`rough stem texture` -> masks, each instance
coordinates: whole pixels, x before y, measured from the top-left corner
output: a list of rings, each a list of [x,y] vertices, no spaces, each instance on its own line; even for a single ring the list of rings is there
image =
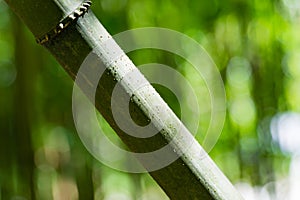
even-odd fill
[[[160,162],[168,156],[172,157],[182,154],[179,158],[169,165],[161,169],[150,172],[151,175],[171,199],[215,199],[232,200],[243,199],[185,127],[149,83],[139,91],[134,84],[135,80],[127,81],[122,80],[126,74],[135,71],[133,78],[137,80],[144,80],[142,75],[138,71],[134,65],[123,52],[113,61],[110,53],[121,53],[120,49],[117,45],[110,42],[110,47],[114,50],[106,49],[107,40],[111,40],[111,37],[91,11],[70,26],[52,41],[44,45],[57,60],[74,81],[80,66],[87,56],[92,50],[96,56],[98,56],[103,64],[103,69],[105,71],[97,86],[93,85],[90,87],[96,87],[95,105],[98,110],[132,152],[151,152],[164,146],[172,141],[167,150],[165,155],[156,155],[149,159],[138,157],[142,164],[146,169],[153,168],[153,165]],[[34,36],[39,37],[55,26],[56,26],[60,19],[68,14],[81,3],[80,1],[56,0],[5,0],[8,4],[30,29]],[[121,105],[122,98],[135,96],[131,102],[131,115],[134,121],[138,124],[145,124],[150,118],[158,132],[155,136],[148,138],[136,138],[125,133],[116,123],[113,117],[111,107],[111,99],[113,90],[117,83],[120,87],[120,96],[119,100]],[[115,108],[120,116],[124,116],[124,122],[132,120],[125,117],[127,110],[120,106]],[[89,85],[89,81],[83,78],[80,87],[83,88]],[[93,96],[86,91],[86,95],[91,98]],[[158,110],[152,105],[160,105]],[[161,130],[157,127],[163,127]]]

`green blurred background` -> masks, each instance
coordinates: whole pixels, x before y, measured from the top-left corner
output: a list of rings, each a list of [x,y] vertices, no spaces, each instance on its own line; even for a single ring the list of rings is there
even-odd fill
[[[194,0],[178,1],[164,0],[94,0],[92,10],[112,35],[133,28],[153,26],[169,28],[183,33],[193,38],[203,46],[213,58],[223,78],[227,97],[227,115],[222,134],[214,148],[209,154],[229,179],[242,192],[246,199],[278,199],[297,200],[300,195],[300,172],[296,169],[300,167],[300,91],[300,2],[296,0],[226,0],[198,1]],[[148,174],[129,174],[117,171],[105,166],[93,158],[82,144],[75,129],[72,114],[72,92],[73,82],[47,51],[35,43],[34,37],[11,11],[4,2],[0,0],[0,200],[13,199],[116,199],[120,200],[135,199],[168,199]],[[166,64],[173,67],[191,80],[194,88],[198,88],[201,94],[204,83],[190,69],[188,63],[169,53],[151,50],[144,50],[128,54],[137,65],[153,62]],[[180,117],[180,107],[177,100],[168,89],[156,85],[156,89]],[[201,144],[201,133],[207,129],[210,115],[204,113],[201,119],[198,139]],[[108,126],[105,133],[116,139]],[[200,106],[205,106],[206,99]],[[202,94],[203,99],[209,98]]]

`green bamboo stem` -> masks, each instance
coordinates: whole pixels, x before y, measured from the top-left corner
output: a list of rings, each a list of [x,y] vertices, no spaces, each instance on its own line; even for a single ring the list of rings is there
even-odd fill
[[[109,60],[109,56],[105,56],[106,53],[102,45],[105,39],[112,38],[91,11],[75,24],[71,25],[52,42],[43,44],[57,60],[70,76],[75,80],[78,69],[86,57],[93,49],[97,49],[96,53],[102,60],[107,71],[100,80],[97,89],[95,105],[98,110],[132,152],[150,152],[163,146],[168,143],[174,138],[173,143],[168,152],[171,156],[176,156],[180,152],[185,152],[182,156],[170,165],[156,171],[150,172],[150,174],[171,199],[195,199],[236,200],[243,199],[202,148],[167,105],[160,97],[150,85],[149,90],[142,94],[138,94],[138,98],[143,99],[146,103],[141,105],[135,98],[132,103],[133,108],[131,115],[138,124],[143,124],[148,121],[149,116],[161,117],[161,121],[166,125],[164,121],[164,117],[168,116],[174,129],[168,129],[161,131],[153,137],[145,139],[136,138],[126,134],[117,126],[112,115],[111,108],[111,96],[118,79],[123,74],[116,67],[114,73],[110,70],[111,66]],[[79,5],[80,1],[48,0],[5,0],[8,4],[30,29],[34,36],[39,37],[58,24],[59,20]],[[118,62],[121,68],[126,69],[123,62],[129,63],[128,68],[135,68],[126,55],[122,61]],[[156,108],[150,108],[154,100],[164,111],[163,115],[157,115]],[[128,90],[128,86],[121,83],[123,96],[129,95]],[[126,111],[121,107],[116,109],[122,117]],[[143,162],[143,158],[139,158],[141,162],[146,168],[150,167],[151,163]],[[160,161],[153,157],[153,163]],[[176,132],[180,137],[173,138]],[[118,45],[113,48],[119,49]]]

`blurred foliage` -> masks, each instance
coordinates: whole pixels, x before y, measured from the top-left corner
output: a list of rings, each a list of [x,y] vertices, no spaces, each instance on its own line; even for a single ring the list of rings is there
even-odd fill
[[[300,112],[300,25],[300,3],[295,0],[226,0],[198,1],[194,0],[178,1],[140,0],[93,0],[93,11],[112,35],[129,29],[148,26],[169,28],[186,34],[201,44],[212,57],[218,67],[223,78],[227,97],[227,116],[222,134],[210,155],[217,164],[233,183],[248,182],[255,186],[273,182],[279,177],[287,176],[291,152],[281,147],[278,131],[272,131],[271,125],[282,112]],[[0,1],[0,157],[0,199],[98,199],[166,199],[165,195],[148,175],[128,174],[111,169],[98,162],[90,155],[82,144],[75,130],[72,115],[72,81],[52,57],[41,47],[36,44],[32,35],[12,13],[4,2]],[[188,63],[182,59],[162,51],[142,50],[128,54],[136,65],[148,63],[162,63],[175,68],[185,76],[199,92],[200,108],[209,105],[209,97],[203,80],[194,73]],[[176,98],[167,88],[155,86],[162,96],[180,117],[180,106]],[[210,113],[203,112],[201,116],[200,127],[197,139],[202,142],[203,136],[209,125]],[[269,187],[269,192],[276,195],[276,187]],[[107,135],[114,135],[108,127]],[[181,87],[181,92],[185,95],[185,90]]]

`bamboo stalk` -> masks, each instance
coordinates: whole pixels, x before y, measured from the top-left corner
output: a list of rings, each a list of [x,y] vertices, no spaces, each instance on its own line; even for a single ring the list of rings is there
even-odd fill
[[[131,91],[127,88],[135,89],[134,80],[131,82],[120,82],[120,77],[124,77],[124,71],[136,70],[133,79],[142,79],[143,77],[126,55],[113,66],[111,64],[111,59],[103,45],[107,39],[111,39],[110,35],[105,29],[91,11],[70,26],[50,42],[43,43],[44,45],[72,78],[74,80],[81,64],[89,53],[94,50],[96,55],[103,62],[103,69],[108,73],[104,73],[96,87],[97,91],[95,101],[95,105],[98,110],[132,152],[151,152],[162,147],[171,141],[173,142],[167,152],[168,156],[175,157],[182,153],[180,157],[169,165],[161,169],[155,171],[151,171],[150,174],[171,199],[200,199],[237,200],[242,198],[232,185],[202,148],[158,94],[147,81],[147,89],[142,92],[137,92],[135,97],[131,103],[133,107],[130,114],[136,122],[143,124],[151,119],[158,119],[153,122],[158,134],[150,138],[138,138],[128,135],[115,123],[111,109],[111,102],[112,92],[117,83],[121,86],[121,92],[124,97],[131,97]],[[78,6],[81,2],[77,1],[49,0],[5,0],[14,11],[21,18],[31,31],[35,37],[39,37],[57,25],[62,17],[67,15]],[[151,168],[153,164],[161,161],[165,155],[161,155],[161,157],[152,156],[152,163],[142,157],[138,158],[146,169]],[[126,109],[120,106],[116,108],[120,116],[125,116]],[[121,51],[119,46],[115,43],[111,43],[109,47],[117,51]],[[89,84],[89,80],[82,79],[82,88]],[[157,108],[152,107],[153,104],[160,105],[159,111],[164,111],[159,114]],[[160,126],[172,128],[159,129]],[[124,117],[124,121],[130,120]],[[90,97],[90,93],[85,93]],[[139,100],[143,100],[141,104]]]

